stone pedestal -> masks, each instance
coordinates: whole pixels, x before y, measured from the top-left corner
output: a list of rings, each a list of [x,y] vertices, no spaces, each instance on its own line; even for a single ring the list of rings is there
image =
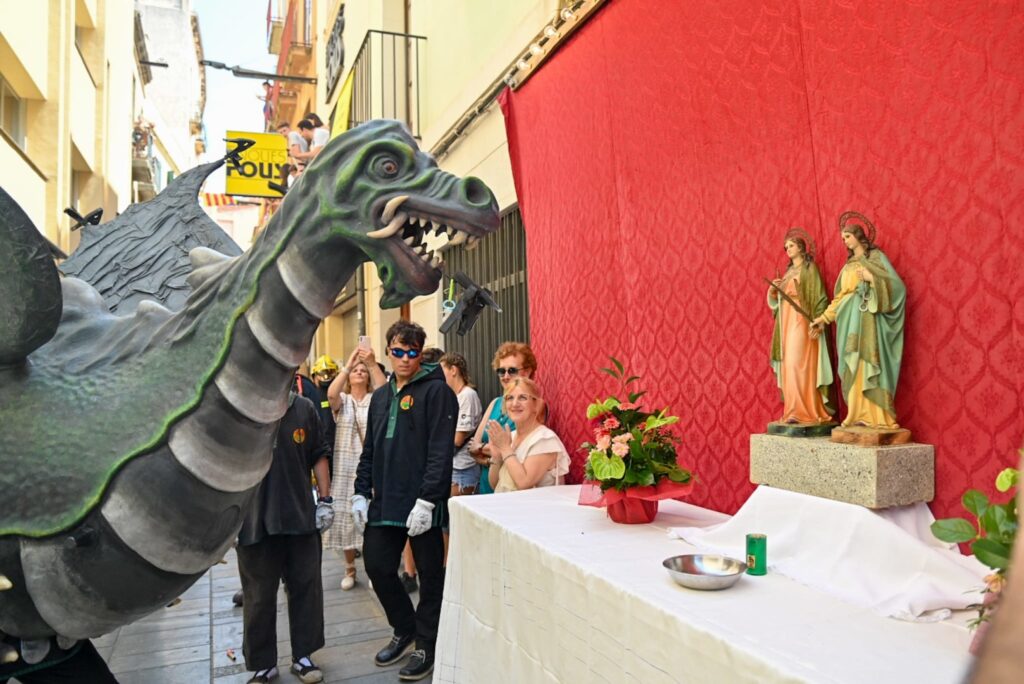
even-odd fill
[[[874,509],[931,501],[934,496],[934,446],[914,443],[885,446],[858,446],[832,442],[828,437],[800,438],[755,433],[751,437],[750,482],[860,505]]]

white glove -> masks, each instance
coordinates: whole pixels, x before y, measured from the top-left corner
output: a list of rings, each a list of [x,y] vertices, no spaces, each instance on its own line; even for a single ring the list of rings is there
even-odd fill
[[[328,530],[333,523],[335,514],[332,503],[321,500],[317,504],[315,513],[316,519],[316,529],[322,532]]]
[[[353,520],[357,531],[361,536],[364,532],[368,519],[368,504],[367,500],[364,496],[357,494],[351,496],[351,509]]]
[[[433,515],[434,504],[418,498],[405,523],[408,529],[408,536],[412,537],[420,535],[430,529]]]

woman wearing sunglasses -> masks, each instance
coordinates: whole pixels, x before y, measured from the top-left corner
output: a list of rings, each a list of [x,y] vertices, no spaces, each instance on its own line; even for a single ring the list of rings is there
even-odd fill
[[[518,342],[506,342],[499,346],[492,362],[492,367],[497,373],[502,386],[502,396],[496,397],[488,406],[484,412],[485,418],[480,424],[470,444],[470,453],[481,465],[480,482],[476,493],[483,494],[493,493],[488,472],[491,454],[484,450],[490,438],[485,428],[490,421],[496,421],[503,425],[511,426],[512,422],[503,409],[503,396],[505,391],[514,380],[519,377],[531,379],[537,370],[536,357],[528,345]]]
[[[514,424],[514,430],[493,420],[488,423],[487,429],[490,445],[487,450],[491,453],[489,476],[490,483],[496,493],[529,489],[535,487],[562,484],[569,467],[569,458],[563,443],[553,431],[542,424],[541,419],[544,403],[536,383],[526,378],[516,378],[506,388],[503,400],[505,410]]]

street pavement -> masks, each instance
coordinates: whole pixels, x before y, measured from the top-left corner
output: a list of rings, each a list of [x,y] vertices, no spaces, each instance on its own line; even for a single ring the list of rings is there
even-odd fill
[[[250,676],[245,667],[242,652],[242,609],[233,606],[232,595],[241,587],[233,549],[222,564],[216,565],[181,597],[181,602],[96,640],[95,645],[122,684],[244,684]],[[389,642],[392,633],[377,599],[367,585],[361,559],[357,560],[359,581],[351,591],[342,591],[339,586],[344,574],[344,562],[333,552],[325,551],[322,565],[325,603],[325,647],[313,654],[313,660],[322,669],[326,683],[392,684],[398,682],[398,672],[406,660],[387,668],[376,667],[373,660],[375,653]],[[298,678],[290,672],[290,650],[287,611],[283,589],[279,591],[277,628],[280,684],[299,683]],[[229,657],[229,649],[233,649],[234,660]]]

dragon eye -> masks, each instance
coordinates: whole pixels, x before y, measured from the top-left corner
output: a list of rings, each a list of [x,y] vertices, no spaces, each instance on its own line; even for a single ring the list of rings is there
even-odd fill
[[[399,164],[393,157],[387,156],[382,156],[374,162],[374,170],[383,177],[392,178],[398,175],[399,169]]]

